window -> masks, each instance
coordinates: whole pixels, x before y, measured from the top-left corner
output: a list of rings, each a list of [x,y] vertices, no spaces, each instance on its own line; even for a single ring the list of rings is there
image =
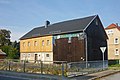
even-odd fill
[[[115,49],[115,55],[119,55],[119,50],[117,49]]]
[[[25,57],[25,54],[23,54],[23,57]]]
[[[98,25],[98,20],[96,18],[96,25]]]
[[[28,55],[28,59],[30,56],[30,52]]]
[[[117,38],[114,39],[114,44],[118,44],[119,43],[119,39]]]
[[[34,44],[34,46],[37,46],[37,41],[35,41]]]
[[[49,57],[49,54],[46,54],[46,57]]]
[[[42,40],[42,46],[44,46],[44,40]]]
[[[25,47],[25,42],[23,42],[23,47]]]
[[[28,46],[30,46],[30,42],[28,42]]]
[[[51,41],[47,40],[47,46],[50,45],[50,42]]]
[[[107,30],[107,34],[110,35],[112,34],[113,36],[113,30]]]

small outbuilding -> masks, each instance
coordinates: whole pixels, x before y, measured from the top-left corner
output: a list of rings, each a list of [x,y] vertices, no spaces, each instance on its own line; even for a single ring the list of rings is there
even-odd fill
[[[0,49],[0,59],[4,59],[6,57],[6,53],[4,52]]]

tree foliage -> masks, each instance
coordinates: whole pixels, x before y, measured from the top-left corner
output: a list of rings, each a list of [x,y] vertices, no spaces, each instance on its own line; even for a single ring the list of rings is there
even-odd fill
[[[10,33],[12,33],[8,30],[4,29],[0,29],[0,47],[5,45],[9,45],[10,43]]]
[[[20,52],[19,51],[19,42],[15,41],[16,42],[11,42],[10,39],[11,35],[10,37],[11,32],[9,30],[1,29],[0,30],[0,49],[2,49],[2,51],[3,51],[7,54],[7,58],[12,59],[18,59],[19,57]]]

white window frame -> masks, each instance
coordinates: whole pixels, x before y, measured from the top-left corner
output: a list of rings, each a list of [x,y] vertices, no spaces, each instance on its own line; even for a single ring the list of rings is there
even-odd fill
[[[119,44],[119,38],[116,37],[115,39],[114,37],[114,44]],[[117,42],[116,40],[117,39]]]
[[[115,55],[119,55],[119,49],[117,47],[115,50]]]
[[[23,52],[22,57],[25,57],[27,55],[24,53]]]
[[[46,57],[49,58],[50,57],[50,54],[47,54],[46,53]],[[48,57],[47,55],[48,55],[49,55]]]
[[[112,34],[113,36],[113,30],[107,30],[107,33],[108,35]]]
[[[28,42],[28,46],[30,46],[30,42]]]
[[[45,41],[43,39],[42,41],[42,46],[44,46],[45,45]]]
[[[23,42],[23,47],[25,47],[25,42]]]
[[[30,58],[31,54],[29,52],[28,54],[28,58]]]
[[[38,45],[37,41],[34,41],[34,46],[37,46]]]
[[[47,46],[51,45],[50,44],[50,40],[47,40]]]

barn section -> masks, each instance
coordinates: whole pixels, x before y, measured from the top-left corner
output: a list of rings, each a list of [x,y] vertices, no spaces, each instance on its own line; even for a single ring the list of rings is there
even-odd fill
[[[106,34],[102,24],[98,16],[99,15],[94,16],[89,22],[87,20],[78,20],[80,23],[75,26],[78,26],[79,28],[78,30],[74,30],[73,28],[73,31],[59,34],[55,35],[53,35],[54,40],[52,41],[54,41],[53,50],[53,60],[56,61],[66,61],[70,62],[87,61],[102,61],[103,59],[103,54],[101,50],[100,51],[100,47],[106,47],[106,49],[104,53],[104,60],[108,61],[107,55],[108,57],[107,52],[107,40],[108,38]],[[69,27],[75,27],[70,25],[71,26],[66,26]],[[73,24],[75,24],[74,21]],[[82,23],[80,22],[82,21]]]

